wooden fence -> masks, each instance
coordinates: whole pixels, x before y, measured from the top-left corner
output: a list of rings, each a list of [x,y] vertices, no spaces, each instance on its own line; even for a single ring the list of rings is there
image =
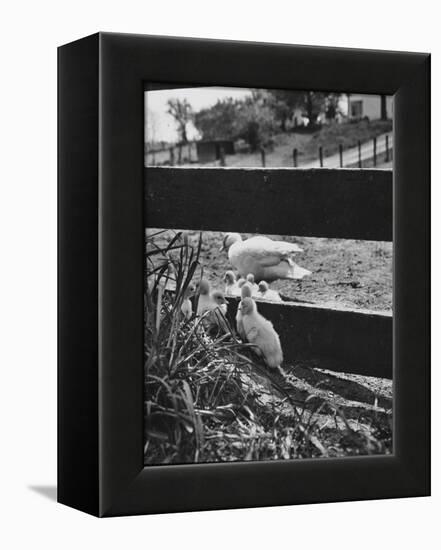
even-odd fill
[[[183,164],[198,163],[197,141],[190,141],[186,143],[176,144],[158,149],[145,149],[145,161],[146,165],[156,166],[166,165],[173,166]]]
[[[393,142],[389,135],[383,135],[362,143],[359,139],[356,147],[344,148],[340,143],[338,152],[330,156],[325,156],[326,150],[321,146],[317,148],[317,160],[310,160],[300,164],[301,168],[325,167],[330,168],[356,167],[360,168],[367,167],[374,167],[382,163],[389,163],[393,157]],[[184,144],[178,144],[154,150],[146,148],[145,155],[145,166],[173,166],[197,164],[201,161],[198,157],[197,142],[193,141]],[[264,147],[260,147],[260,163],[262,167],[266,167],[267,161],[272,155]],[[295,147],[292,152],[293,167],[299,167],[299,151]],[[220,167],[228,165],[225,154],[221,147],[220,159],[216,162]]]
[[[393,158],[393,140],[386,134],[364,142],[358,140],[357,146],[344,149],[340,143],[338,153],[325,157],[326,149],[318,146],[317,159],[312,161],[308,161],[299,167],[308,168],[316,167],[339,168],[356,168],[361,168],[376,167],[377,165],[391,162]],[[298,149],[293,149],[293,166],[298,168]]]
[[[392,172],[375,170],[289,169],[179,168],[145,168],[145,227],[223,231],[234,231],[250,233],[392,241]],[[327,364],[332,361],[332,370],[392,378],[392,313],[322,307],[318,305],[287,302],[280,304],[259,302],[259,311],[272,321],[280,334],[286,362],[295,362],[300,356],[323,360]],[[234,312],[238,302],[232,298],[229,308]]]

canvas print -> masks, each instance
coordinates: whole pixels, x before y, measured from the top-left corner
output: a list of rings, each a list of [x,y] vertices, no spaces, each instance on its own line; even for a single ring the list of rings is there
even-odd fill
[[[144,461],[146,465],[331,458],[393,454],[393,368],[388,346],[392,340],[393,245],[391,241],[243,231],[223,219],[224,230],[200,225],[197,210],[193,211],[191,227],[179,227],[174,214],[159,227],[150,225],[146,214],[144,293]],[[231,168],[248,169],[250,177],[275,168],[285,168],[294,181],[300,170],[310,170],[312,179],[320,169],[372,171],[392,171],[393,154],[393,98],[359,93],[176,86],[147,82],[145,89],[145,189],[149,194],[149,174],[160,173],[163,180],[177,185],[169,203],[179,204],[179,193],[192,193],[192,188],[178,185],[189,168],[209,169],[207,185],[216,186],[219,172],[226,178]],[[258,227],[244,200],[237,208]],[[219,206],[221,213],[232,198],[226,195]]]

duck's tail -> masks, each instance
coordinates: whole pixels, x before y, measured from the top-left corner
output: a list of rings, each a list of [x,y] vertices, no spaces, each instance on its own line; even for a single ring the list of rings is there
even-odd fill
[[[290,266],[290,269],[289,274],[287,278],[294,279],[302,279],[306,276],[308,276],[312,274],[312,272],[304,268],[303,268],[297,264],[290,258],[288,258],[288,262]]]

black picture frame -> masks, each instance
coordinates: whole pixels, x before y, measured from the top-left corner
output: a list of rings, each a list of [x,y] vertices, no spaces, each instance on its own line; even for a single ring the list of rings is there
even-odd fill
[[[60,47],[58,53],[58,210],[58,501],[97,516],[110,516],[418,496],[430,495],[430,56],[426,54],[299,46],[100,33]],[[394,451],[392,456],[239,463],[224,463],[143,467],[143,326],[144,82],[293,89],[334,90],[394,95]]]

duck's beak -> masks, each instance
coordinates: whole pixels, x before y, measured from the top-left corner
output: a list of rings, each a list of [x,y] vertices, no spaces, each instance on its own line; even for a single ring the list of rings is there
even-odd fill
[[[219,249],[219,252],[223,252],[221,251],[225,250],[225,248],[223,244]]]

